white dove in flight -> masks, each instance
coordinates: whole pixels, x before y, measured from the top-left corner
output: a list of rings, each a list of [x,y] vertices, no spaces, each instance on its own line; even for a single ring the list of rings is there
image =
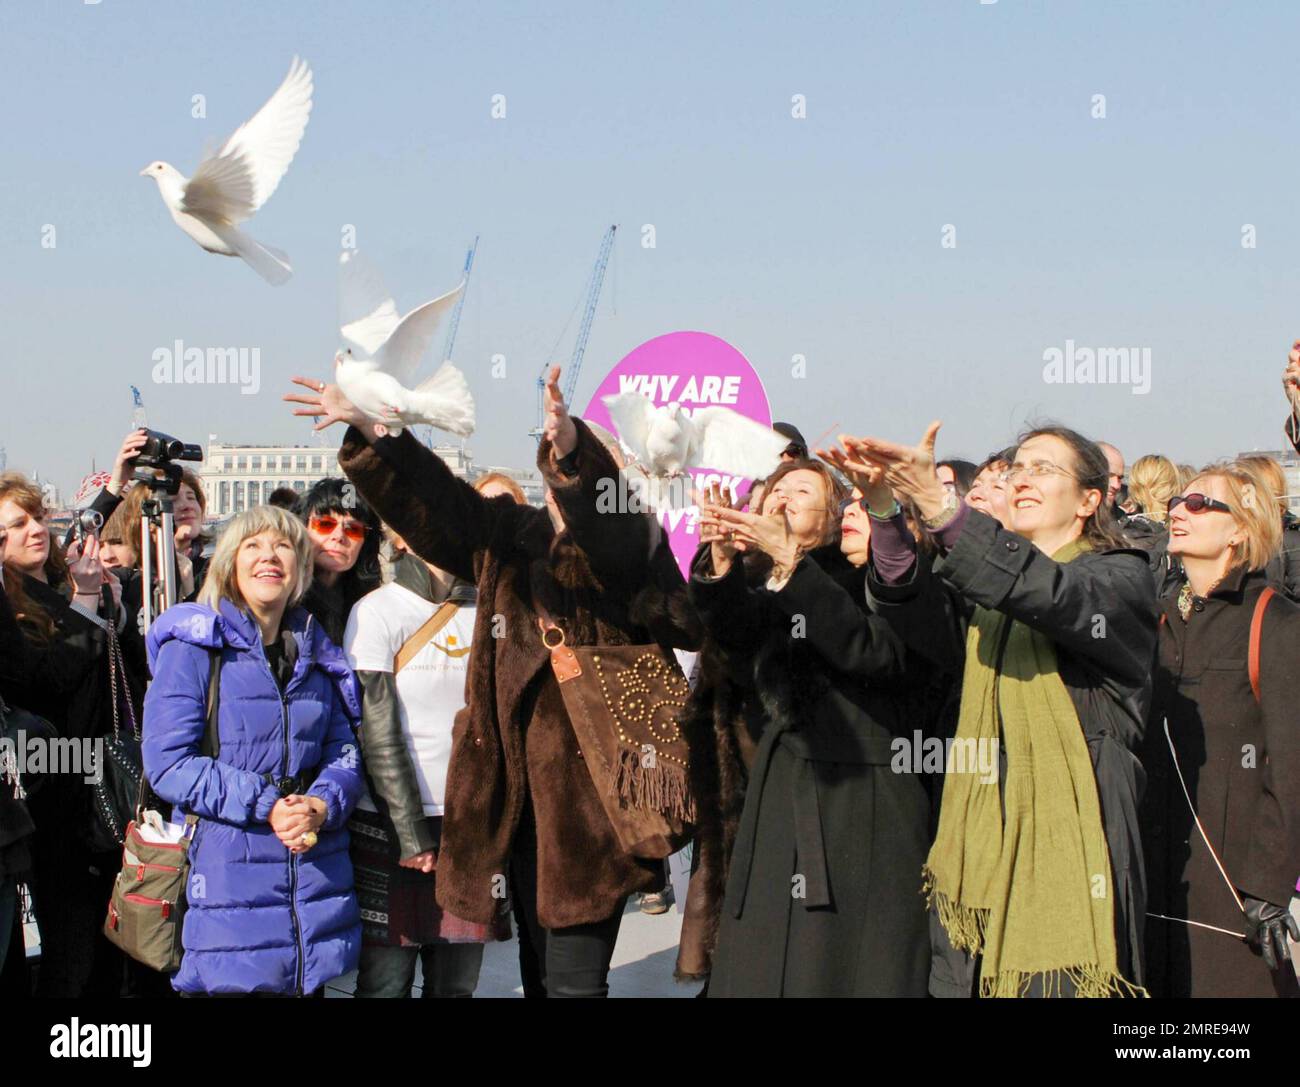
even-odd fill
[[[779,465],[781,452],[788,446],[788,439],[726,407],[698,408],[689,417],[676,401],[658,408],[643,394],[631,391],[602,398],[621,439],[634,453],[651,477],[670,478],[682,475],[687,468],[706,467],[746,478],[764,478]]]
[[[335,355],[336,381],[346,397],[370,417],[384,424],[395,437],[408,425],[428,424],[465,438],[474,432],[476,407],[464,376],[460,370],[447,361],[423,383],[411,387],[421,359],[427,351],[442,318],[454,307],[465,285],[464,280],[453,290],[400,316],[377,273],[353,251],[345,251],[340,258],[341,334],[347,346]]]
[[[284,176],[301,143],[312,106],[312,74],[306,63],[295,56],[284,82],[255,115],[236,130],[215,153],[207,154],[189,179],[165,161],[155,161],[139,172],[156,180],[161,197],[176,224],[207,252],[240,257],[272,285],[282,285],[293,273],[287,255],[255,240],[236,226],[251,217],[273,193]]]

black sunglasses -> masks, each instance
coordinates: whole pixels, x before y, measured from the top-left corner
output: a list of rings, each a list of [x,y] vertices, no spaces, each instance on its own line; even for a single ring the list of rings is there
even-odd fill
[[[1192,513],[1197,513],[1207,510],[1215,510],[1231,514],[1232,508],[1227,504],[1199,493],[1193,493],[1186,495],[1176,495],[1170,498],[1167,509],[1171,512],[1180,504],[1185,503],[1187,510]]]

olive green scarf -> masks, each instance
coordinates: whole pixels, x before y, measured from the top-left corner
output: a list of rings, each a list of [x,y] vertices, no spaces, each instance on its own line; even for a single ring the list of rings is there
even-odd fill
[[[1146,995],[1119,975],[1114,930],[1115,893],[1093,769],[1077,713],[1058,671],[1055,647],[1049,637],[996,611],[977,606],[968,631],[960,715],[944,787],[939,829],[923,872],[926,893],[954,947],[981,955],[980,996],[1059,995],[1067,979],[1079,996]],[[974,769],[982,763],[998,767],[998,743],[1008,758],[1005,791]],[[1089,546],[1076,540],[1054,554],[1054,562],[1069,562]],[[997,651],[1005,638],[1000,667]]]

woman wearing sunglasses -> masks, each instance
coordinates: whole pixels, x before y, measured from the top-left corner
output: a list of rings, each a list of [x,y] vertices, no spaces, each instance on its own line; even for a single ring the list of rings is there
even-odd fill
[[[379,553],[381,538],[378,519],[352,485],[339,478],[327,478],[319,481],[305,493],[295,511],[307,527],[314,558],[313,580],[302,605],[318,620],[334,644],[342,646],[346,624],[352,608],[358,600],[380,584]]]
[[[1186,580],[1162,604],[1156,702],[1144,758],[1149,780],[1142,811],[1149,887],[1147,946],[1152,995],[1238,997],[1299,996],[1286,938],[1300,939],[1300,930],[1287,911],[1300,870],[1300,742],[1296,727],[1294,678],[1300,670],[1300,607],[1267,588],[1266,568],[1281,544],[1276,502],[1261,477],[1239,462],[1205,469],[1169,502],[1170,553],[1180,559]],[[1253,627],[1257,627],[1257,651],[1251,648]]]
[[[851,497],[825,464],[800,458],[783,464],[768,477],[761,513],[732,510],[714,494],[701,512],[701,547],[690,581],[691,596],[709,631],[690,714],[717,737],[715,781],[705,791],[721,793],[722,823],[702,823],[696,844],[706,890],[695,900],[703,912],[688,910],[678,970],[686,973],[687,951],[713,944],[709,997],[844,996],[925,996],[929,953],[919,871],[929,842],[930,804],[921,774],[897,771],[898,741],[910,747],[917,720],[901,697],[907,653],[887,624],[864,610],[864,578],[872,526],[860,492]],[[879,507],[893,505],[888,490],[877,487],[872,501]],[[692,962],[692,972],[705,973],[708,963]]]
[[[933,953],[930,992],[937,996],[1104,996],[1140,994],[1144,897],[1137,815],[1141,771],[1136,756],[1149,708],[1156,633],[1155,594],[1144,554],[1127,550],[1104,503],[1108,480],[1107,460],[1097,445],[1065,427],[1043,427],[1023,434],[1006,475],[1010,526],[956,501],[935,475],[933,451],[938,422],[915,448],[877,439],[850,439],[846,445],[856,462],[878,469],[897,496],[911,499],[940,544],[941,556],[930,566],[919,562],[901,515],[874,526],[871,588],[879,609],[915,649],[962,678],[960,714],[943,790],[938,832],[924,869]],[[970,753],[998,764],[992,776],[969,773]],[[954,758],[960,744],[966,769]]]

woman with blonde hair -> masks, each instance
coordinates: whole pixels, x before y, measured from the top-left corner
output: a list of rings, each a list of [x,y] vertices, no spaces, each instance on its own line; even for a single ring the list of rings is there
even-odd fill
[[[145,701],[144,758],[146,774],[158,796],[172,804],[174,823],[191,814],[199,818],[189,852],[192,882],[200,879],[206,893],[190,900],[183,928],[184,958],[172,985],[184,995],[243,994],[309,995],[357,965],[361,922],[354,890],[346,825],[363,787],[354,725],[359,717],[358,688],[344,657],[300,603],[311,581],[312,545],[303,523],[283,509],[261,505],[234,517],[217,542],[197,603],[180,604],[163,613],[148,631],[147,647],[154,680]],[[210,682],[215,684],[218,740],[215,756],[201,754]]]
[[[1170,552],[1181,560],[1186,579],[1179,591],[1162,601],[1155,709],[1144,758],[1149,782],[1142,810],[1149,886],[1148,963],[1152,995],[1229,997],[1299,995],[1286,937],[1300,938],[1300,929],[1287,910],[1300,869],[1300,742],[1294,726],[1293,678],[1300,670],[1300,607],[1271,590],[1264,571],[1280,545],[1281,527],[1273,495],[1264,493],[1257,473],[1237,462],[1207,467],[1170,504]],[[1246,943],[1230,934],[1245,932]]]
[[[1178,585],[1180,574],[1178,563],[1168,553],[1169,536],[1167,526],[1168,502],[1180,489],[1181,474],[1179,468],[1169,459],[1159,455],[1146,455],[1135,461],[1129,473],[1128,494],[1136,510],[1120,520],[1125,537],[1136,547],[1148,553],[1158,596],[1163,596]]]
[[[1167,520],[1169,499],[1178,493],[1180,480],[1177,466],[1166,457],[1159,455],[1146,455],[1137,459],[1129,470],[1129,495],[1137,503],[1138,509],[1128,520],[1139,517],[1164,525]]]
[[[1266,572],[1269,584],[1292,600],[1300,601],[1300,518],[1291,512],[1288,500],[1288,486],[1285,473],[1280,463],[1271,456],[1258,454],[1239,457],[1237,463],[1257,475],[1261,492],[1276,498],[1282,531],[1280,547],[1269,561]]]

